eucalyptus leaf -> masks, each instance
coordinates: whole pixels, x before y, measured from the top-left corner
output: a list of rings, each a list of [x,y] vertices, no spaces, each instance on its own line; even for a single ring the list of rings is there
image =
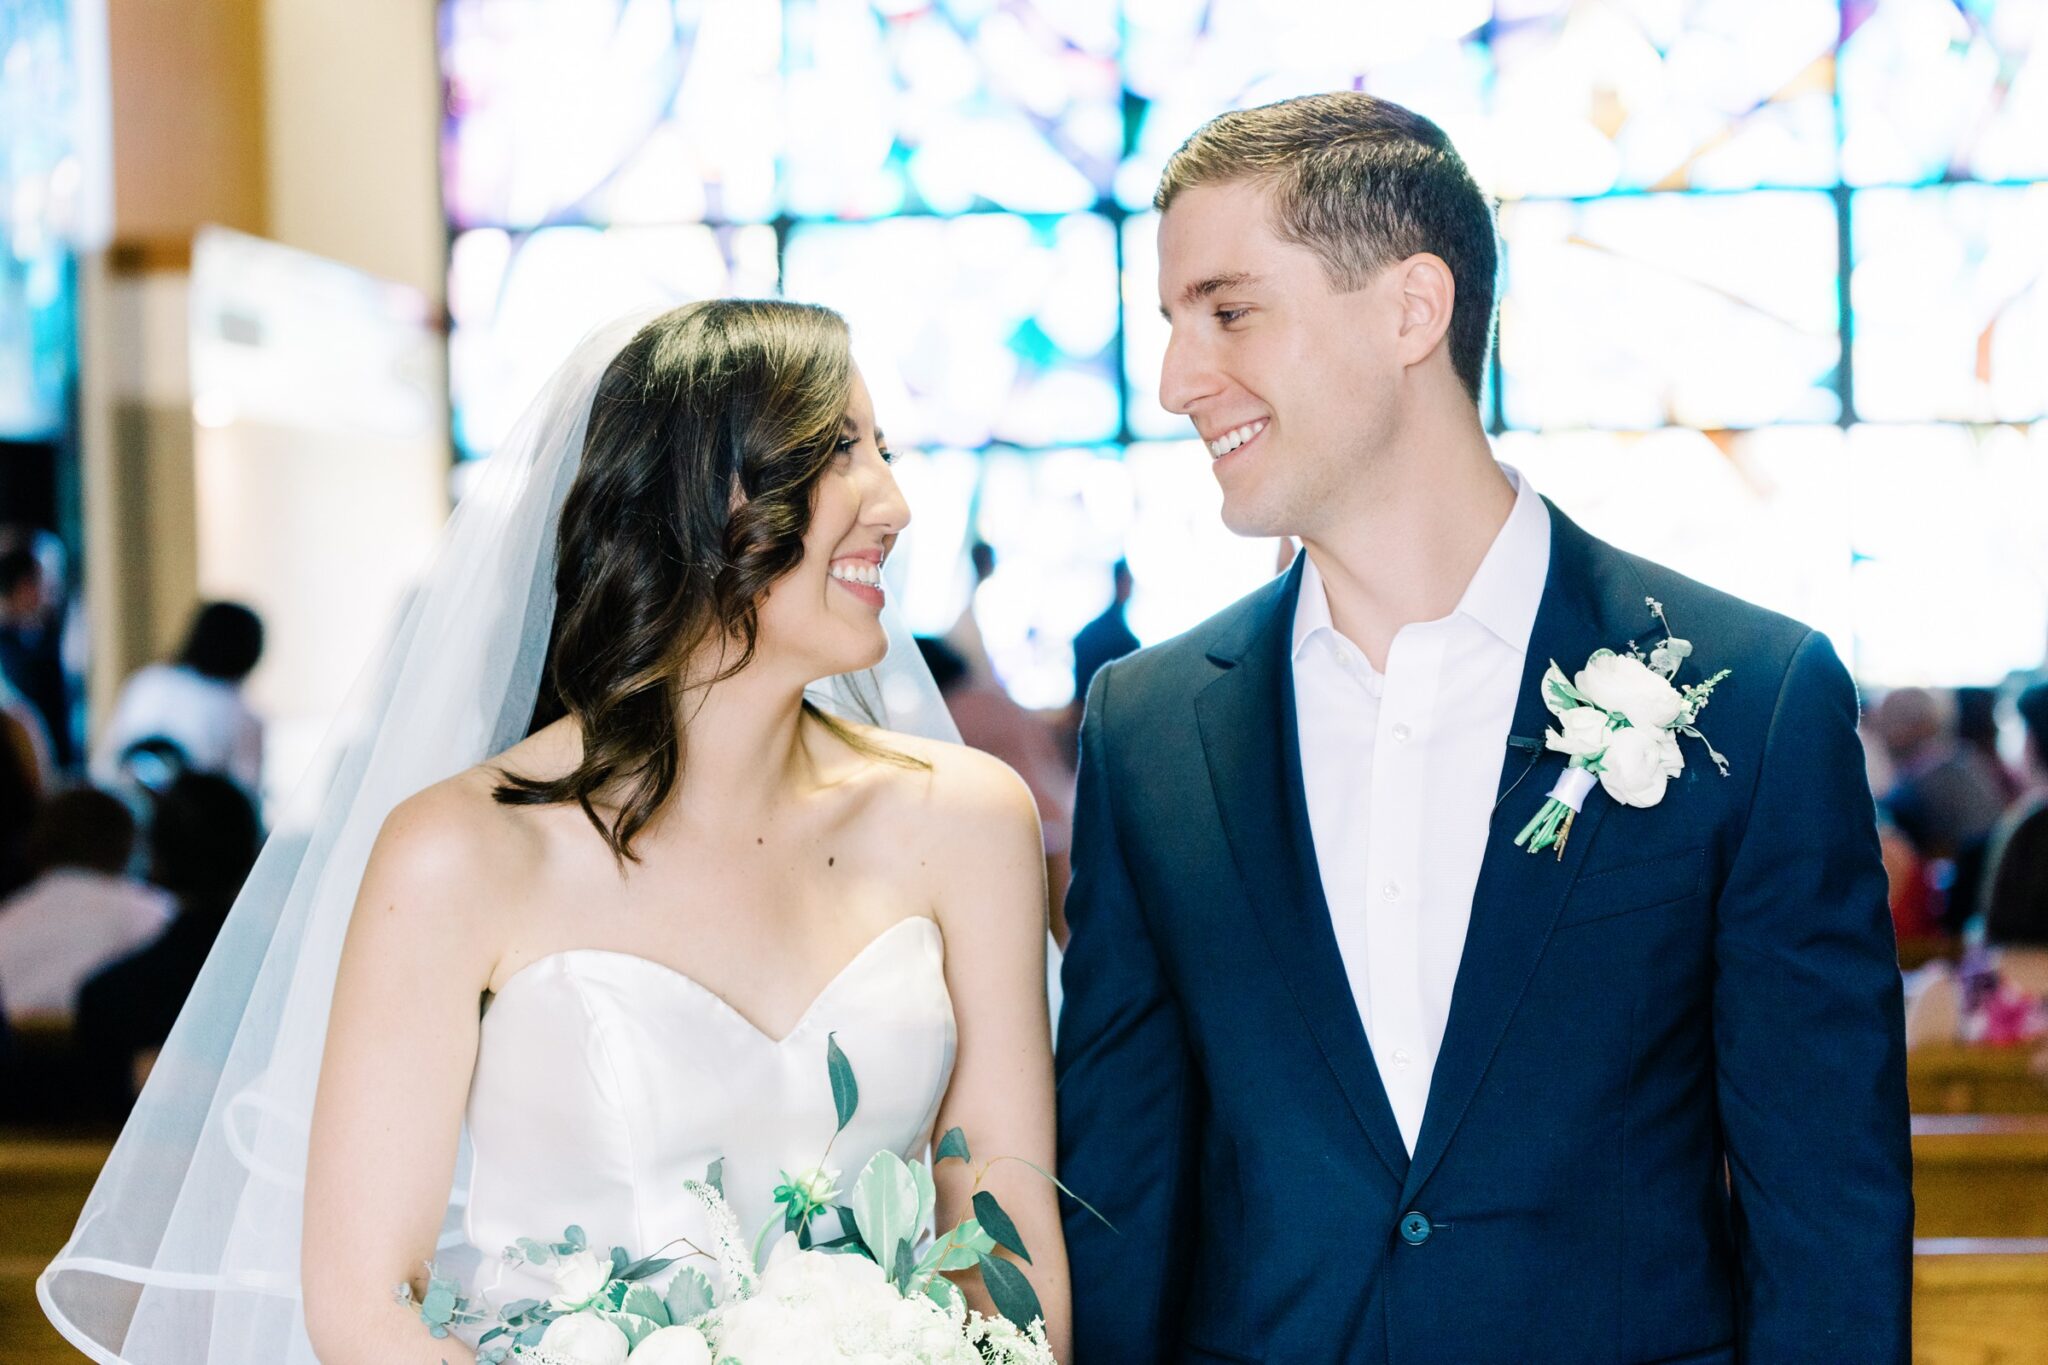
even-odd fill
[[[887,1268],[894,1263],[894,1245],[901,1240],[914,1240],[917,1232],[918,1194],[915,1179],[901,1157],[886,1149],[877,1152],[867,1163],[855,1185],[851,1203],[861,1237],[878,1264]]]
[[[707,1278],[693,1267],[685,1267],[674,1276],[668,1287],[665,1304],[670,1322],[679,1325],[689,1323],[711,1310],[714,1301],[713,1290]]]
[[[971,1162],[967,1140],[962,1129],[956,1126],[947,1131],[940,1140],[935,1150],[934,1161],[935,1165],[951,1158],[957,1158],[964,1162]]]
[[[619,1273],[618,1278],[631,1281],[644,1280],[658,1274],[675,1263],[676,1258],[668,1257],[649,1256],[630,1263]]]
[[[1014,1265],[995,1256],[983,1256],[979,1263],[985,1285],[999,1312],[1021,1330],[1028,1330],[1032,1322],[1042,1317],[1042,1310],[1035,1292],[1023,1272]]]
[[[572,1251],[580,1251],[588,1249],[587,1237],[581,1226],[572,1224],[565,1229],[564,1240],[571,1247]]]
[[[981,1190],[975,1194],[972,1201],[978,1222],[999,1245],[1009,1250],[1029,1264],[1031,1259],[1014,1224],[992,1193]]]
[[[457,1308],[455,1291],[451,1282],[436,1279],[431,1281],[429,1289],[418,1311],[421,1318],[430,1326],[444,1326],[452,1320]]]
[[[912,1278],[915,1272],[915,1260],[910,1241],[905,1239],[897,1242],[889,1278],[891,1283],[901,1292],[907,1292]]]
[[[858,1088],[851,1063],[837,1044],[835,1034],[828,1034],[827,1047],[828,1070],[837,1117],[837,1131],[843,1131],[853,1118],[858,1106]]]
[[[615,1246],[610,1249],[611,1274],[614,1279],[623,1278],[623,1272],[631,1262],[629,1255],[623,1247]]]
[[[537,1346],[547,1330],[549,1323],[544,1320],[533,1324],[520,1332],[515,1338],[516,1345],[523,1347]]]

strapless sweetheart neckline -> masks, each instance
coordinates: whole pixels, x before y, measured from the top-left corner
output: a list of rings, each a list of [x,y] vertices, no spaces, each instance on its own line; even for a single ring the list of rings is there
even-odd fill
[[[890,925],[871,938],[819,989],[791,1027],[779,1037],[768,1033],[726,998],[685,971],[645,955],[618,950],[590,947],[557,950],[537,957],[521,966],[492,995],[493,1006],[525,978],[552,961],[596,958],[624,961],[648,972],[653,977],[675,981],[709,1001],[715,1007],[771,1047],[779,1048],[804,1034],[820,1009],[842,984],[890,938],[907,926],[924,925],[934,934],[944,937],[936,921],[924,915],[910,915]]]

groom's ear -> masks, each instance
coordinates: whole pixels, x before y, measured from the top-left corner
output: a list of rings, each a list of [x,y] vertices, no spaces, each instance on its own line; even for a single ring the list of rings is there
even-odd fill
[[[1438,349],[1450,325],[1455,299],[1455,280],[1447,263],[1432,253],[1419,253],[1391,266],[1389,284],[1396,293],[1399,324],[1396,357],[1403,366],[1416,365]]]

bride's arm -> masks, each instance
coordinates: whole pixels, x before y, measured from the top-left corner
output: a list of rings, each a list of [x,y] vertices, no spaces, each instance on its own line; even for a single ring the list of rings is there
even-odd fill
[[[957,1125],[968,1139],[974,1163],[946,1162],[934,1171],[938,1224],[943,1229],[971,1216],[977,1176],[1012,1218],[1032,1261],[1020,1266],[1039,1298],[1054,1353],[1068,1359],[1070,1328],[1069,1280],[1056,1191],[1026,1160],[1050,1172],[1056,1159],[1053,1076],[1046,982],[1047,931],[1043,849],[1035,802],[1022,781],[1001,762],[964,749],[945,754],[931,786],[936,812],[927,858],[938,874],[936,903],[945,939],[945,971],[959,1030],[956,1066],[935,1127],[938,1135]],[[973,1305],[985,1314],[995,1312],[978,1274],[959,1277]]]
[[[423,1297],[454,1167],[465,1100],[477,1050],[480,996],[493,965],[496,944],[475,908],[486,900],[478,841],[454,793],[433,789],[399,806],[387,821],[370,856],[342,951],[313,1119],[307,1171],[301,1277],[308,1332],[323,1364],[470,1365],[474,1356],[458,1340],[432,1338],[416,1312],[393,1298],[401,1280]]]

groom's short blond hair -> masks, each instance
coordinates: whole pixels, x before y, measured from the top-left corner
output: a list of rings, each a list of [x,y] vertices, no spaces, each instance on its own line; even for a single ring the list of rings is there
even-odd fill
[[[1182,192],[1199,186],[1238,182],[1258,183],[1274,191],[1276,228],[1282,237],[1316,252],[1335,290],[1354,291],[1387,266],[1421,252],[1436,255],[1449,266],[1457,287],[1448,342],[1454,369],[1476,403],[1492,341],[1498,252],[1492,207],[1448,138],[1436,124],[1398,104],[1356,91],[1300,97],[1220,115],[1201,127],[1168,159],[1153,202],[1163,213]]]

